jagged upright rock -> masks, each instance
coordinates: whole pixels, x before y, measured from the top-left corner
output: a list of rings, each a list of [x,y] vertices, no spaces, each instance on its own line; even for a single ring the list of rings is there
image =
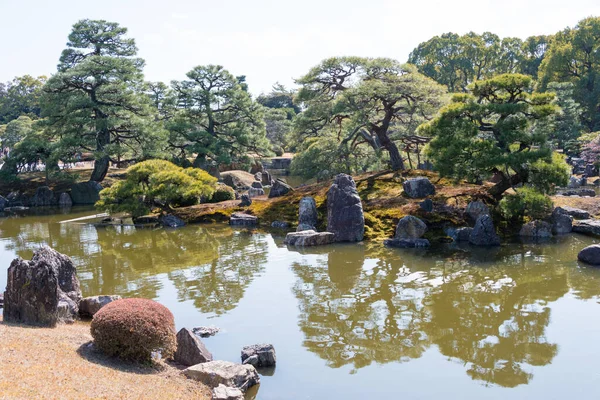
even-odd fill
[[[481,215],[477,220],[473,229],[470,234],[469,241],[471,244],[479,246],[496,246],[500,245],[500,239],[497,234],[491,216],[487,215]]]
[[[273,179],[271,175],[268,171],[266,171],[266,170],[262,172],[261,179],[261,183],[265,186],[271,186],[273,182]]]
[[[362,241],[364,236],[364,215],[361,200],[358,194],[355,183],[351,176],[344,174],[339,174],[335,178],[333,183],[327,193],[327,231],[334,233],[336,242],[353,242]]]
[[[299,203],[299,217],[297,231],[298,232],[309,230],[313,230],[316,231],[316,226],[318,222],[318,216],[317,212],[316,203],[313,197],[308,196],[302,198]]]
[[[71,196],[73,204],[94,204],[100,199],[99,193],[102,189],[102,186],[98,182],[92,181],[88,181],[75,184],[71,187]]]
[[[570,214],[565,213],[563,209],[559,207],[554,209],[551,217],[552,227],[552,234],[566,234],[572,232],[573,222],[573,218]]]
[[[189,366],[212,361],[213,356],[206,348],[202,342],[193,332],[186,328],[182,328],[177,334],[177,349],[173,359],[181,365]]]
[[[48,247],[42,247],[35,252],[31,261],[26,261],[20,258],[14,259],[8,270],[8,276],[3,313],[4,321],[44,326],[54,326],[59,322],[71,322],[78,317],[78,305],[82,297],[75,266],[70,258]]]

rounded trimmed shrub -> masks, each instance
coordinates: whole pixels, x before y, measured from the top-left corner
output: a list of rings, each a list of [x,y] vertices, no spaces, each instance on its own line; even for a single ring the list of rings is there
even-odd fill
[[[224,184],[219,183],[209,202],[212,203],[216,203],[229,200],[235,200],[235,190],[229,186]]]
[[[177,347],[176,334],[173,314],[164,306],[152,300],[137,298],[128,298],[114,301],[101,308],[94,316],[91,325],[91,333],[96,347],[104,353],[127,360],[138,361],[150,361],[154,352],[159,352],[163,358],[172,357]]]

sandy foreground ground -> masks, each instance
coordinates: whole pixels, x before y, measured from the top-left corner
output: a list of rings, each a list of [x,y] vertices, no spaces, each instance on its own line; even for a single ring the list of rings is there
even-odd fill
[[[89,323],[81,322],[70,325],[62,325],[55,328],[35,328],[3,323],[0,312],[0,399],[175,399],[211,399],[210,391],[199,383],[185,378],[176,367],[161,362],[153,367],[146,367],[124,363],[96,352],[90,344]]]

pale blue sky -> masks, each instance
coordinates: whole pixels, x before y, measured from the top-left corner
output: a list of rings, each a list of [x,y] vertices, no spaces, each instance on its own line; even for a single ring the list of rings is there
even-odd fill
[[[57,62],[73,23],[82,18],[103,19],[117,22],[129,29],[129,35],[136,39],[140,56],[146,60],[145,74],[148,80],[170,81],[184,78],[184,74],[196,65],[220,64],[236,75],[246,74],[251,91],[256,94],[268,90],[276,80],[288,85],[324,58],[337,55],[382,56],[405,61],[413,47],[435,35],[450,31],[459,33],[491,31],[502,36],[525,37],[536,34],[548,34],[576,24],[580,19],[591,15],[600,16],[600,0],[467,0],[439,1],[347,0],[343,1],[315,0],[288,1],[252,0],[207,1],[203,0],[0,0],[0,36],[1,40],[0,81],[6,81],[18,75],[49,75],[55,72]]]

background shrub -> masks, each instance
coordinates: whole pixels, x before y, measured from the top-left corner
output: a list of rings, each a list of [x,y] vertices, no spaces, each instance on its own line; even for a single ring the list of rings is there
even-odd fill
[[[507,194],[500,202],[500,210],[504,218],[509,219],[522,219],[528,217],[533,220],[543,219],[547,217],[551,214],[553,207],[552,200],[546,195],[530,187],[519,188],[516,194]]]
[[[131,298],[114,301],[108,304],[94,315],[91,325],[91,334],[98,349],[109,355],[117,356],[122,359],[136,361],[150,361],[153,352],[159,352],[163,358],[172,357],[176,349],[176,338],[174,318],[171,312],[164,306],[154,301],[146,299]]]
[[[224,184],[218,183],[215,191],[209,201],[211,203],[215,203],[230,200],[235,200],[235,193],[234,189],[229,186]]]

